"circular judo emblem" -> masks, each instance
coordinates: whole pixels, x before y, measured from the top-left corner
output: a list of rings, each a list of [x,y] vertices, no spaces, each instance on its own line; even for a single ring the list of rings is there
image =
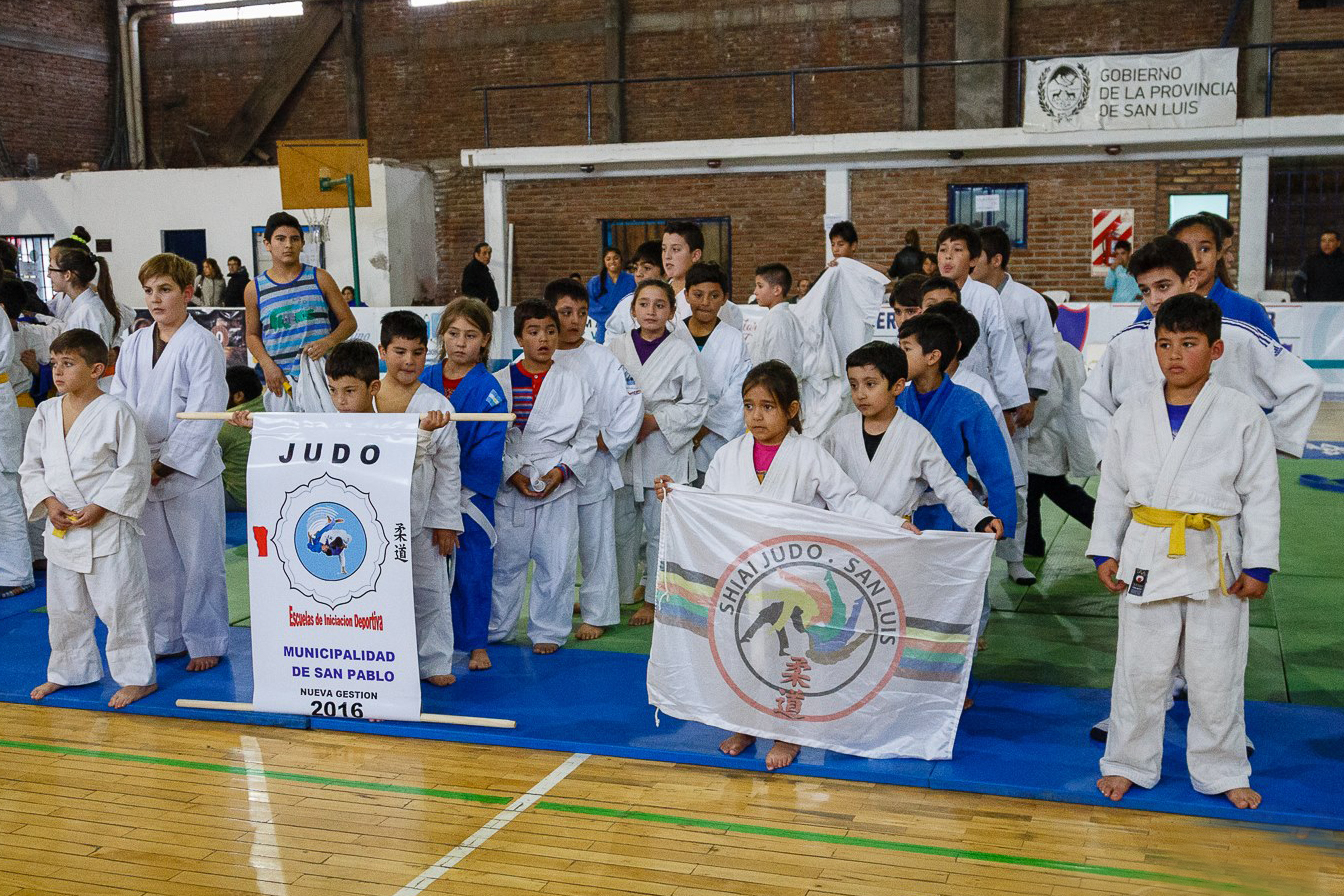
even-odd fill
[[[316,577],[325,581],[341,581],[359,570],[367,554],[367,538],[358,516],[349,508],[335,502],[322,502],[304,511],[294,532],[295,551],[303,567]]]
[[[718,671],[733,691],[756,710],[778,717],[802,721],[829,721],[846,716],[868,703],[890,681],[899,661],[905,622],[901,598],[889,576],[860,551],[845,543],[827,538],[790,535],[764,541],[740,555],[719,578],[709,620],[709,641]]]

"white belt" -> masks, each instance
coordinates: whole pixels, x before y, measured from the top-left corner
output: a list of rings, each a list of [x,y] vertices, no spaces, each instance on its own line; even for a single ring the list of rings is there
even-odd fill
[[[479,526],[487,536],[492,548],[496,545],[497,541],[496,529],[481,509],[473,503],[472,499],[479,494],[468,488],[463,488],[461,492],[461,512]]]

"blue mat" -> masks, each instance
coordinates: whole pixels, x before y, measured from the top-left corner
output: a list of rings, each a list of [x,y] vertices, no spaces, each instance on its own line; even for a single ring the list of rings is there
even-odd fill
[[[443,689],[423,686],[423,711],[516,719],[514,730],[393,722],[374,722],[178,709],[173,703],[178,697],[248,702],[252,691],[249,630],[232,629],[230,659],[208,673],[187,674],[180,659],[159,664],[160,691],[125,710],[136,714],[304,728],[564,751],[763,772],[764,742],[739,757],[727,757],[716,750],[724,732],[656,714],[646,700],[644,655],[586,650],[562,650],[550,657],[536,657],[525,647],[498,644],[491,652],[495,668],[482,674],[459,671],[459,684]],[[952,761],[870,760],[804,747],[789,774],[915,786],[1102,806],[1109,805],[1094,789],[1101,746],[1088,739],[1088,728],[1109,711],[1105,690],[987,682],[971,685],[976,706],[965,714]],[[1177,704],[1168,727],[1163,781],[1151,791],[1132,790],[1122,804],[1127,808],[1272,824],[1344,830],[1344,802],[1335,798],[1336,771],[1344,761],[1344,709],[1251,701],[1246,708],[1249,732],[1257,744],[1253,785],[1265,796],[1262,808],[1253,812],[1236,811],[1224,798],[1200,796],[1190,788],[1184,762],[1184,704]],[[10,649],[0,656],[0,701],[29,704],[28,691],[42,680],[47,655],[46,618],[40,613],[19,613],[0,619],[0,637]],[[46,705],[102,710],[115,688],[110,683],[60,691],[43,700]]]
[[[248,537],[246,512],[230,512],[225,514],[226,518],[225,542],[227,547],[235,547],[246,543]]]

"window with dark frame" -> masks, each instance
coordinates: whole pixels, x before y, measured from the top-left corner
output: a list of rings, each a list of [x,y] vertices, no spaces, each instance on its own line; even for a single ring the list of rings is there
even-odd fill
[[[1006,184],[948,184],[948,223],[963,223],[978,226],[996,225],[1003,228],[1008,234],[1014,248],[1025,247],[1027,240],[1027,210],[1028,188],[1026,183],[1010,183]]]
[[[705,243],[702,260],[717,262],[731,278],[732,274],[732,256],[731,217],[681,217],[661,219],[601,219],[602,233],[602,243],[594,254],[592,271],[585,271],[586,277],[597,273],[601,265],[601,255],[606,246],[612,246],[619,250],[628,268],[632,256],[642,243],[650,240],[661,241],[664,226],[670,221],[691,221],[701,226]]]

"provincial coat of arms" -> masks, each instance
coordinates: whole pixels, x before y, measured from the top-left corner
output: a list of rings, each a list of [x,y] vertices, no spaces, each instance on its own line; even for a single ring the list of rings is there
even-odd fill
[[[1086,107],[1090,96],[1090,77],[1085,67],[1067,63],[1062,63],[1044,68],[1037,84],[1037,97],[1040,108],[1048,116],[1057,122],[1064,122],[1073,118]]]

